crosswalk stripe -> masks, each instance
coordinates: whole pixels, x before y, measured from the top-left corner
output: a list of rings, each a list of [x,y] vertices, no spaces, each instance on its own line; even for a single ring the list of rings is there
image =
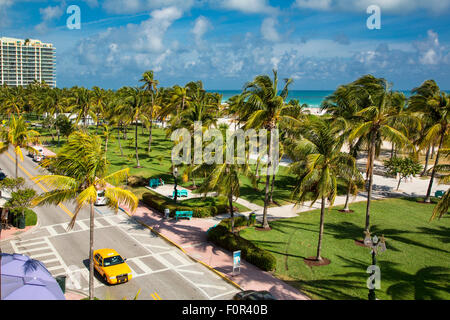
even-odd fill
[[[147,265],[138,259],[133,259],[132,261],[141,269],[145,272],[143,273],[151,273],[152,271]]]
[[[94,221],[94,226],[97,228],[102,228],[103,226],[99,221],[95,220]]]
[[[87,230],[90,228],[83,222],[85,221],[77,221],[76,223],[79,225],[82,230]]]
[[[51,236],[55,236],[59,234],[54,230],[52,226],[48,226],[47,229],[49,232]]]

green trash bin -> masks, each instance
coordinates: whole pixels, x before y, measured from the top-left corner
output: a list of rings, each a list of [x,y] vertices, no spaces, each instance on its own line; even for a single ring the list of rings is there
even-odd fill
[[[66,288],[66,276],[64,275],[60,275],[62,276],[58,276],[55,278],[63,293],[65,294]]]
[[[253,211],[249,216],[249,225],[255,225],[256,223],[256,215]]]

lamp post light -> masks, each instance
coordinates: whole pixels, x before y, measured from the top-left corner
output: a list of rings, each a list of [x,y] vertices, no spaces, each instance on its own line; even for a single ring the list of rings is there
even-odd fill
[[[372,238],[369,231],[365,231],[365,235],[364,243],[367,247],[371,248],[372,262],[372,272],[371,276],[372,280],[372,284],[369,288],[369,292],[368,296],[369,300],[376,300],[375,287],[375,283],[376,279],[375,274],[376,260],[376,256],[379,252],[381,254],[386,251],[386,247],[384,235],[379,239],[376,235]]]
[[[177,182],[178,172],[178,168],[176,167],[174,167],[173,171],[174,181],[175,179],[174,194],[174,200],[176,204],[177,198]]]

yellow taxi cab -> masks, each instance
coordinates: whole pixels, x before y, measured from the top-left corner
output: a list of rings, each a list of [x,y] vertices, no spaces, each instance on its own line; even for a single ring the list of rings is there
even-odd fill
[[[117,284],[126,282],[132,279],[132,272],[129,266],[125,263],[126,259],[124,259],[113,249],[104,248],[94,251],[94,267],[107,283],[112,284]]]

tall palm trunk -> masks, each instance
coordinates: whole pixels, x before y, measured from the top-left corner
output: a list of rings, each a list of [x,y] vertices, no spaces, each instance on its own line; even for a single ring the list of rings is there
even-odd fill
[[[369,232],[370,224],[370,209],[372,192],[373,184],[373,171],[375,156],[375,134],[376,133],[372,132],[371,142],[370,149],[369,166],[368,175],[369,173],[368,181],[369,179],[368,194],[366,212],[365,230]]]
[[[343,210],[344,212],[348,212],[350,211],[349,206],[349,202],[351,191],[351,182],[349,182],[348,187],[346,198],[345,205]]]
[[[320,221],[319,237],[318,241],[317,252],[316,260],[318,261],[322,261],[321,252],[323,238],[324,226],[324,221],[325,205],[325,201],[326,201],[324,196],[322,196],[321,210]]]
[[[94,264],[93,256],[94,246],[94,206],[92,202],[90,205],[90,238],[89,259],[89,299],[92,300],[94,299]]]
[[[231,232],[234,233],[234,217],[233,202],[232,198],[233,198],[232,192],[231,190],[228,196],[229,208],[231,220]]]
[[[447,130],[445,130],[441,133],[441,137],[439,145],[436,156],[435,163],[433,167],[432,173],[429,184],[425,201],[425,203],[430,203],[431,201],[431,192],[435,176],[436,171],[436,167],[437,167],[439,163],[440,153],[443,143],[445,136],[445,131]]]
[[[135,123],[135,149],[137,165],[137,169],[138,168],[142,167],[140,165],[138,153],[138,121],[136,118]]]
[[[263,214],[263,228],[265,229],[269,229],[270,227],[268,223],[267,217],[267,213],[269,198],[269,189],[271,176],[270,172],[270,168],[272,161],[271,156],[271,143],[269,143],[268,154],[267,170],[266,172],[267,176],[266,177],[265,196]]]
[[[153,116],[153,103],[152,101],[152,106],[150,112],[150,121],[149,132],[149,136],[148,153],[152,152],[151,151],[152,135]]]
[[[275,172],[275,168],[274,166],[272,173],[272,178],[270,194],[270,203],[273,203],[273,195],[274,185],[276,177]]]
[[[426,175],[428,167],[429,158],[430,156],[430,152],[431,148],[429,147],[428,146],[426,155],[425,160],[425,164],[424,169],[420,176],[423,177],[425,175]]]
[[[16,152],[15,155],[15,177],[17,180],[18,176],[18,164],[19,166],[18,160],[18,156]]]
[[[120,136],[121,126],[122,125],[118,126],[118,143],[121,154],[121,157],[125,156],[124,155],[121,143]]]

